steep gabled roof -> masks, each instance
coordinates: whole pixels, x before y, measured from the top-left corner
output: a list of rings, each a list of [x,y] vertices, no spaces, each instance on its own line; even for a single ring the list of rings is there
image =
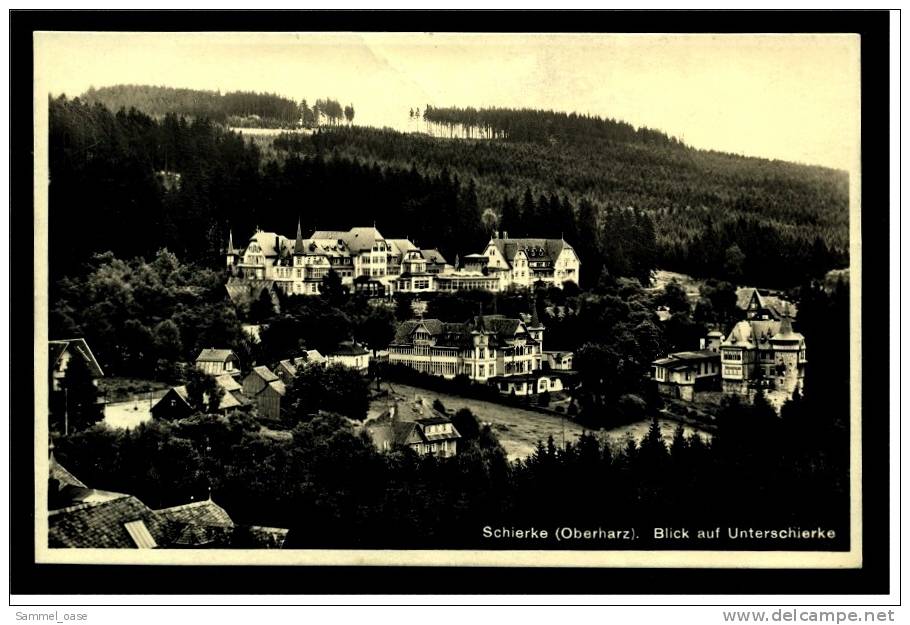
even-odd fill
[[[88,367],[93,377],[103,377],[103,372],[98,362],[92,353],[87,343],[84,338],[74,338],[70,339],[49,340],[49,363],[54,370],[59,370],[59,363],[65,353],[69,352],[80,356]]]
[[[754,300],[757,310],[766,310],[770,315],[778,320],[785,316],[796,316],[797,306],[779,295],[774,294],[754,288],[743,287],[736,290],[737,303],[737,307],[743,310],[749,310],[751,304]]]

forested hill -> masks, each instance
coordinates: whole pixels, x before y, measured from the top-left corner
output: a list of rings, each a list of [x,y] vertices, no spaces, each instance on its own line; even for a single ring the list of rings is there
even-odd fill
[[[568,142],[576,145],[604,140],[667,146],[682,146],[677,139],[657,130],[646,128],[637,128],[626,122],[580,114],[528,109],[434,107],[427,104],[422,117],[424,122],[438,129],[449,129],[454,135],[456,130],[459,136],[506,139],[512,141],[526,141],[555,143]],[[419,116],[419,111],[411,111],[412,117]]]
[[[660,267],[694,275],[768,287],[789,287],[847,265],[847,177],[845,172],[695,150],[681,146],[606,140],[560,143],[507,140],[441,140],[425,135],[355,127],[322,128],[311,134],[286,134],[249,141],[206,116],[150,116],[135,109],[111,110],[100,104],[60,97],[49,100],[50,196],[50,267],[53,281],[82,268],[94,253],[109,250],[120,258],[150,257],[163,246],[185,259],[220,267],[229,226],[236,241],[245,241],[256,227],[291,234],[300,218],[307,228],[344,229],[374,222],[387,237],[410,237],[424,247],[438,247],[448,259],[479,251],[496,229],[514,236],[565,237],[580,255],[583,287],[596,286],[603,270],[611,276],[630,276],[647,283],[651,270]]]
[[[349,158],[367,164],[415,169],[422,174],[434,174],[445,170],[463,180],[475,180],[480,208],[495,213],[498,228],[513,234],[559,237],[565,226],[528,204],[529,195],[536,207],[552,195],[577,207],[583,202],[593,203],[599,216],[607,210],[633,207],[650,215],[655,225],[658,263],[663,267],[697,275],[750,276],[757,284],[784,285],[798,281],[807,262],[815,274],[823,267],[847,266],[849,215],[847,172],[825,168],[695,149],[671,142],[644,141],[626,133],[575,141],[571,132],[554,141],[500,139],[445,140],[418,133],[409,134],[365,128],[337,128],[307,137],[279,137],[273,145],[286,154]],[[596,229],[603,223],[579,223],[579,227]]]
[[[293,100],[276,94],[237,91],[223,94],[214,91],[131,84],[88,89],[80,98],[89,104],[100,103],[112,111],[134,108],[146,114],[158,117],[171,113],[191,117],[204,117],[223,123],[257,116],[266,124],[281,126],[295,125],[300,117],[299,105]]]

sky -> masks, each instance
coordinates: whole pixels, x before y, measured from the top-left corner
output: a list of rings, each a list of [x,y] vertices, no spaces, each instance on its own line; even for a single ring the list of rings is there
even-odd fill
[[[88,88],[124,83],[161,85],[225,91],[268,91],[298,100],[330,97],[355,106],[355,123],[409,130],[408,111],[411,107],[450,106],[537,108],[592,114],[661,130],[694,147],[855,170],[858,162],[859,122],[859,38],[852,35],[615,35],[371,33],[256,34],[252,33],[65,33],[36,33],[36,93],[78,95]]]

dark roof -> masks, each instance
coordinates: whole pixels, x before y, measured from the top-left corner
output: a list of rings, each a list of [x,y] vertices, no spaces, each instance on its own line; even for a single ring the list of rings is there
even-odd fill
[[[327,356],[355,356],[368,354],[369,352],[360,345],[350,341],[345,341],[336,346],[335,348],[327,352]]]
[[[503,341],[513,338],[523,327],[523,322],[518,319],[508,318],[501,315],[481,315],[462,323],[449,323],[434,319],[415,320],[402,322],[397,328],[393,344],[408,344],[412,341],[411,336],[421,326],[426,327],[427,332],[436,339],[436,345],[440,347],[456,347],[463,348],[472,345],[470,337],[473,332],[483,332],[494,335],[498,341]]]
[[[423,257],[429,262],[437,264],[447,264],[447,262],[439,250],[435,249],[425,249],[421,250]]]
[[[191,524],[213,526],[232,527],[234,524],[227,512],[211,500],[205,500],[157,510],[156,514],[167,521]]]
[[[778,320],[785,316],[795,316],[797,310],[796,305],[785,299],[780,295],[775,292],[765,291],[754,288],[744,288],[737,289],[736,295],[737,297],[737,307],[743,310],[748,310],[752,301],[755,299],[758,310],[765,310]]]
[[[568,243],[561,239],[522,238],[518,239],[504,239],[500,238],[491,240],[510,265],[519,251],[525,251],[531,261],[543,258],[555,263],[564,248],[572,249]]]
[[[430,417],[426,418],[421,418],[416,420],[417,423],[424,425],[431,425],[440,424],[451,423],[451,420],[445,417]]]
[[[94,377],[102,377],[104,373],[84,338],[67,339],[53,340],[49,341],[49,363],[54,370],[59,370],[59,361],[66,352],[73,352],[81,356]]]
[[[357,253],[369,250],[371,249],[376,240],[385,240],[375,227],[356,227],[346,231],[314,231],[310,238],[313,239],[330,239],[343,242],[346,247],[353,252]]]
[[[142,521],[158,547],[170,543],[170,529],[166,521],[158,517],[138,499],[131,495],[99,503],[82,504],[50,512],[48,518],[48,543],[50,547],[102,548],[137,548],[137,544],[125,526],[128,522]]]
[[[221,349],[207,348],[201,350],[200,354],[196,357],[196,362],[224,362],[230,359],[238,360],[235,354],[229,349]]]

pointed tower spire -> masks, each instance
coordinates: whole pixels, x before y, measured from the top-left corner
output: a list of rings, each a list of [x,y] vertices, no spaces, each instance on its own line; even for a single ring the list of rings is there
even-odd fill
[[[294,254],[303,254],[305,253],[302,235],[301,221],[299,216],[298,220],[298,224],[296,236],[296,240],[294,250]]]
[[[478,315],[477,320],[475,326],[475,330],[480,333],[485,333],[486,331],[485,322],[483,314],[483,306],[482,302],[478,302]]]
[[[531,327],[536,329],[541,327],[541,325],[538,313],[536,304],[532,297],[531,302]]]
[[[233,230],[229,229],[229,238],[227,250],[227,254],[230,255],[236,255],[236,250],[234,249],[232,235],[232,231]]]

